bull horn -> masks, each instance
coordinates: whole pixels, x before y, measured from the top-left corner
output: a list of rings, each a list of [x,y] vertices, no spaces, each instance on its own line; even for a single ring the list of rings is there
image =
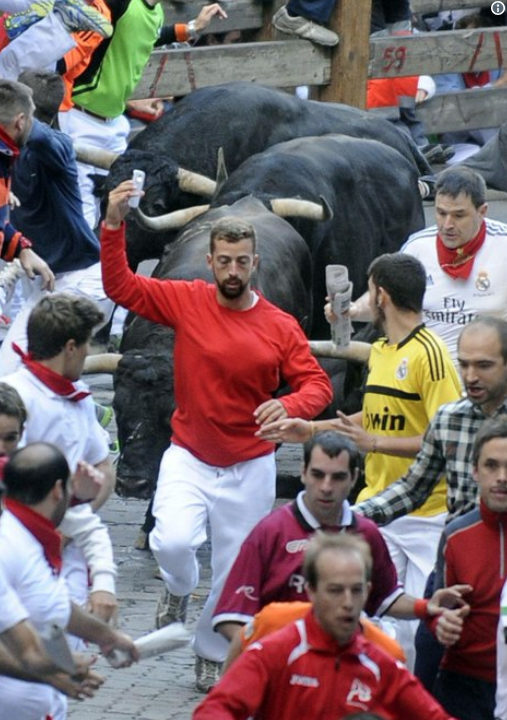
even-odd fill
[[[74,147],[77,160],[83,163],[89,164],[105,170],[110,170],[111,166],[120,155],[106,150],[105,150],[75,142]]]
[[[154,231],[158,231],[178,229],[184,226],[192,220],[205,212],[209,209],[210,205],[200,205],[182,209],[158,216],[146,216],[138,207],[136,211],[137,216],[142,224],[147,228]]]
[[[83,373],[87,374],[96,373],[113,373],[116,371],[118,364],[122,357],[122,355],[118,353],[101,353],[94,355],[88,355],[85,359]]]
[[[365,363],[367,363],[370,355],[371,347],[370,343],[359,341],[351,341],[347,347],[339,347],[330,341],[320,341],[310,340],[309,344],[312,354],[317,357],[323,357],[340,358]]]
[[[177,176],[180,190],[197,195],[200,195],[206,197],[212,197],[216,190],[217,182],[203,175],[182,168],[178,168]]]
[[[301,217],[320,221],[332,219],[334,214],[327,200],[322,196],[320,196],[321,204],[311,201],[294,198],[275,198],[271,200],[271,208],[274,213],[281,217]]]

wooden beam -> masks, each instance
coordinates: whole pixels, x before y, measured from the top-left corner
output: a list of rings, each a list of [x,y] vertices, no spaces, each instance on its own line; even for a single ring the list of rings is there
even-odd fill
[[[498,127],[507,120],[507,89],[500,88],[498,89],[483,89],[449,93],[435,96],[430,100],[417,106],[417,117],[422,120],[427,133],[476,129],[487,127]]]
[[[444,10],[461,9],[472,9],[487,3],[478,2],[477,0],[410,0],[410,6],[413,13],[432,13]]]
[[[340,41],[337,47],[332,50],[330,83],[319,90],[318,96],[321,101],[338,102],[361,108],[365,108],[366,98],[366,89],[369,48],[368,40],[370,31],[371,0],[350,0],[336,3],[329,25],[331,29],[338,33]]]
[[[236,0],[223,5],[228,16],[226,20],[213,19],[206,30],[207,34],[211,33],[226,32],[231,30],[254,29],[262,27],[263,17],[263,4],[248,0]],[[175,3],[163,2],[165,19],[166,24],[185,23],[197,16],[205,3],[203,0],[189,0],[183,3]]]
[[[274,87],[304,84],[315,85],[328,84],[330,77],[329,50],[308,41],[298,39],[281,42],[266,42],[155,51],[153,52],[132,98],[166,97],[171,95],[182,96],[197,88],[236,81],[253,82]]]
[[[368,68],[368,77],[393,77],[423,74],[432,75],[444,73],[457,73],[496,69],[507,63],[507,27],[495,28],[436,32],[407,36],[374,37],[370,41],[370,60]]]

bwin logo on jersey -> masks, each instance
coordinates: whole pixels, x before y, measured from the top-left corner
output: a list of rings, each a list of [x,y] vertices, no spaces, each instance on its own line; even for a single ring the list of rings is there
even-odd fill
[[[491,286],[491,282],[486,271],[482,270],[478,272],[477,277],[475,281],[475,286],[478,291],[486,292]]]
[[[408,358],[403,358],[399,365],[396,369],[395,374],[396,379],[401,380],[407,379],[408,371]]]

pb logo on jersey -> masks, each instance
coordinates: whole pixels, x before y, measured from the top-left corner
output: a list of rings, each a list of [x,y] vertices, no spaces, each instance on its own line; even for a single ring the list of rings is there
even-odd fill
[[[407,379],[406,378],[408,374],[408,358],[403,358],[396,370],[395,375],[396,379],[401,380]]]
[[[490,288],[491,282],[486,271],[482,270],[478,272],[477,277],[475,281],[475,286],[477,290],[484,292]]]
[[[363,707],[366,709],[372,698],[371,688],[367,685],[356,678],[352,682],[346,701],[348,704]]]

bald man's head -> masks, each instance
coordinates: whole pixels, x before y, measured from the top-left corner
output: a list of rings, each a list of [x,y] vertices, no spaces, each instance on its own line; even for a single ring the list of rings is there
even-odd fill
[[[57,447],[48,443],[39,442],[31,444],[14,452],[5,467],[4,476],[4,482],[7,496],[27,505],[34,505],[43,501],[55,485],[57,481],[61,480],[63,489],[66,490],[70,472],[68,464],[64,456]]]

